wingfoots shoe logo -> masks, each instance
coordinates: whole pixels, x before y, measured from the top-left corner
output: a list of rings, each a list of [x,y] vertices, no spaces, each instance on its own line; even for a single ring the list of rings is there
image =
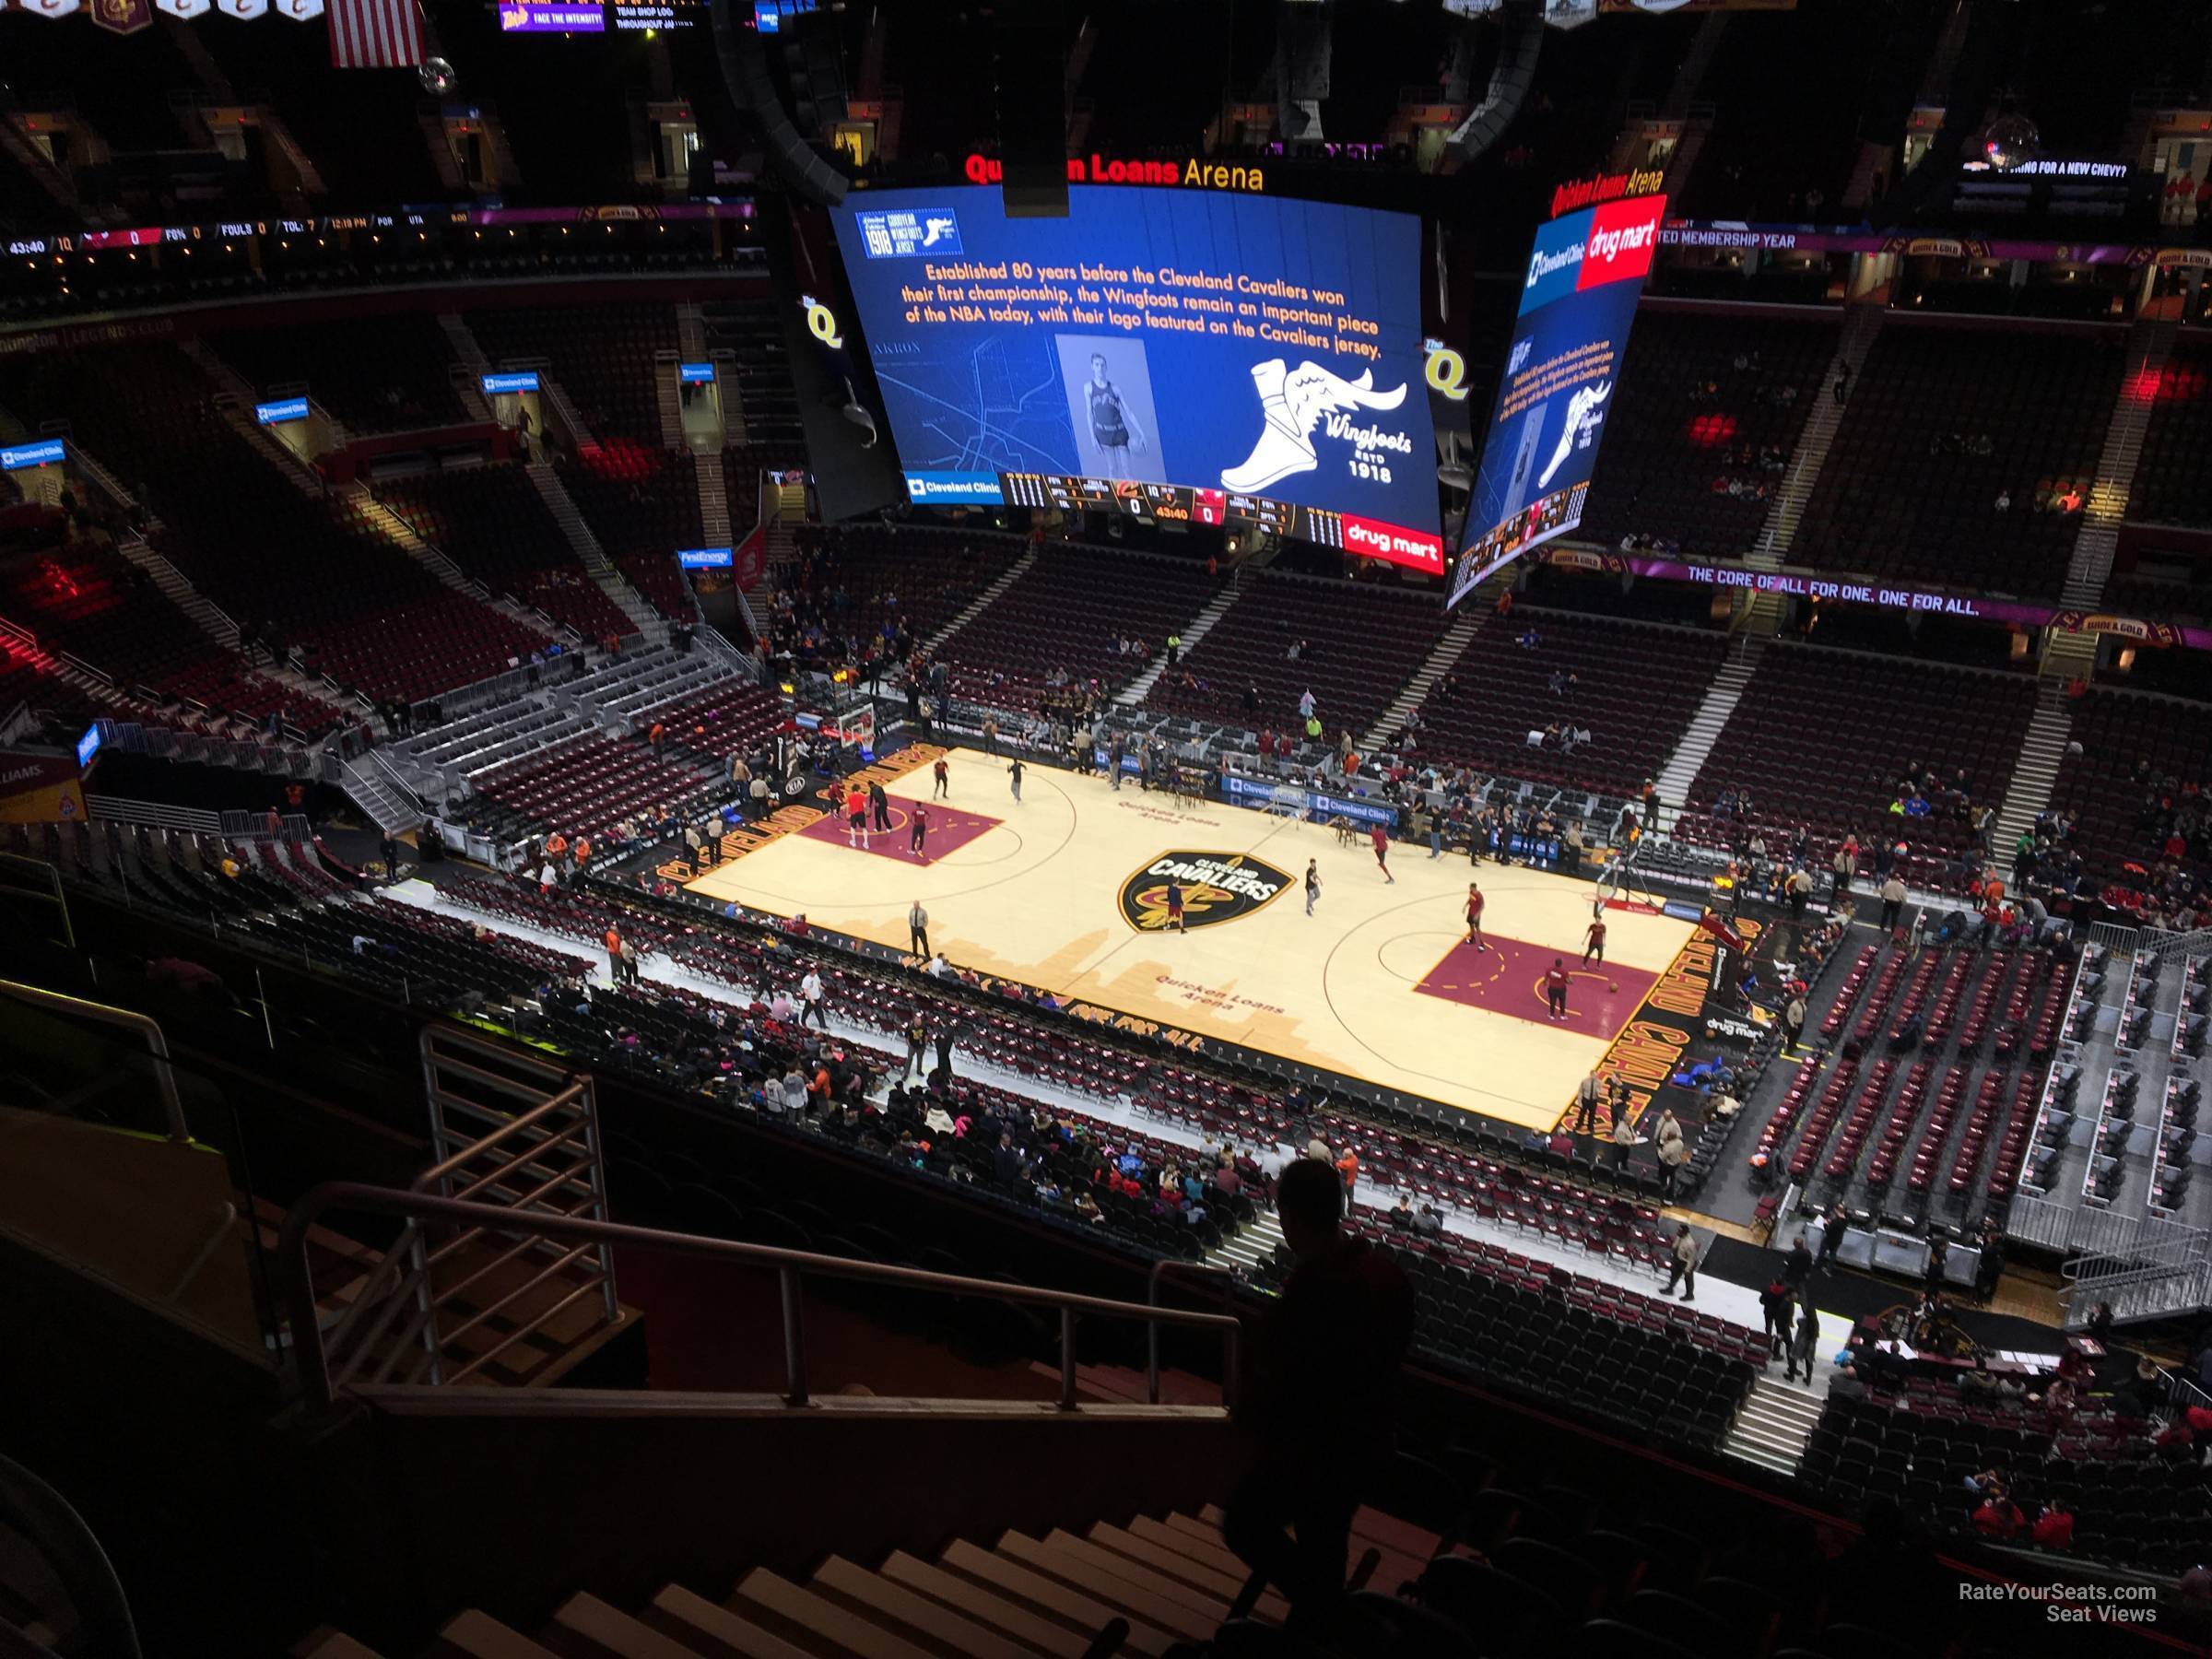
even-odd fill
[[[1249,855],[1200,851],[1175,851],[1163,853],[1134,873],[1122,884],[1118,904],[1125,921],[1137,931],[1163,931],[1173,926],[1169,901],[1171,885],[1181,891],[1182,927],[1194,928],[1235,920],[1263,908],[1291,884],[1289,876],[1271,865]]]
[[[1394,410],[1405,401],[1406,384],[1382,393],[1373,389],[1371,369],[1351,382],[1307,359],[1292,371],[1280,358],[1256,365],[1251,371],[1264,418],[1262,432],[1246,461],[1219,474],[1224,488],[1239,493],[1260,491],[1288,477],[1314,469],[1319,465],[1312,436],[1325,415],[1328,437],[1351,441],[1358,454],[1365,457],[1385,450],[1408,454],[1412,445],[1405,433],[1373,424],[1354,426],[1349,412],[1358,409]]]

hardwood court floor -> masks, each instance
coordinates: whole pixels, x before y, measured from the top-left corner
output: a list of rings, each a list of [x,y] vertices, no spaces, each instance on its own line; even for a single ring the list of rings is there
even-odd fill
[[[918,899],[929,912],[931,943],[960,966],[1537,1129],[1549,1126],[1694,930],[1665,916],[1609,910],[1607,956],[1617,971],[1579,971],[1592,884],[1544,872],[1428,857],[1426,848],[1394,842],[1386,884],[1365,837],[1342,846],[1333,830],[1212,802],[1177,807],[1168,796],[1041,767],[1027,770],[1021,803],[1013,801],[1004,765],[970,749],[950,750],[950,798],[960,830],[917,859],[909,851],[911,806],[930,801],[935,749],[907,750],[880,771],[913,762],[887,783],[898,828],[865,850],[849,845],[842,818],[794,828],[688,883],[696,892],[906,949],[908,905]],[[1548,1018],[1541,979],[1557,956],[1576,972],[1565,1022]],[[1468,949],[1462,913],[1471,875],[1487,894],[1488,953]],[[1165,887],[1180,867],[1189,932],[1166,931]],[[1315,914],[1305,914],[1302,877],[1313,859],[1324,885]]]

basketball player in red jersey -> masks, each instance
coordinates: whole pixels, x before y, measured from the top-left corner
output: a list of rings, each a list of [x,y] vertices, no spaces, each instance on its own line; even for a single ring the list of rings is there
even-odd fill
[[[1592,919],[1586,930],[1586,943],[1582,960],[1584,966],[1588,966],[1594,957],[1601,966],[1605,959],[1605,946],[1607,929],[1603,916]]]
[[[1484,909],[1487,901],[1476,882],[1470,882],[1465,910],[1468,929],[1467,941],[1475,945],[1478,950],[1487,952],[1487,943],[1483,940],[1481,924]]]

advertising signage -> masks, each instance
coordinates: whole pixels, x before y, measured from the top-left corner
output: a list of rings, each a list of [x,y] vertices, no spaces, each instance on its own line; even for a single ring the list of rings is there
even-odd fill
[[[0,470],[17,471],[62,463],[65,458],[65,445],[62,440],[50,440],[9,447],[0,447]]]
[[[687,570],[725,569],[733,566],[733,550],[730,546],[680,550],[677,554],[680,568]]]
[[[535,393],[539,390],[539,375],[534,371],[487,373],[481,376],[481,389],[487,396],[511,394]]]
[[[1579,526],[1606,413],[1641,290],[1658,245],[1665,197],[1653,194],[1610,202],[1556,218],[1538,229],[1469,508],[1449,602],[1455,605],[1492,572],[1531,549]]]
[[[688,385],[713,383],[717,377],[712,362],[679,363],[679,383]]]
[[[594,0],[563,0],[559,3],[548,3],[545,0],[501,0],[498,12],[500,29],[504,32],[524,33],[544,32],[574,33],[600,33],[605,28],[602,6]]]
[[[307,398],[303,396],[255,405],[256,420],[263,425],[282,424],[309,418],[309,406]]]

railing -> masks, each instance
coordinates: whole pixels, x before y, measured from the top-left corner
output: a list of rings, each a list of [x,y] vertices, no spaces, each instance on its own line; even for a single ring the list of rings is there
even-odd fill
[[[2175,1310],[2202,1300],[2212,1274],[2212,1230],[2155,1218],[2124,1218],[2091,1209],[2076,1213],[2092,1220],[2078,1230],[2099,1241],[2061,1269],[2067,1282],[2059,1292],[2069,1322],[2086,1317],[2085,1310],[2131,1288],[2182,1281],[2187,1287]]]
[[[56,1013],[134,1031],[145,1040],[151,1060],[171,1141],[182,1145],[190,1138],[174,1077],[168,1044],[158,1022],[144,1015],[11,981],[0,980],[0,994]]]
[[[82,1516],[61,1494],[25,1466],[0,1455],[0,1521],[52,1573],[54,1590],[76,1617],[66,1645],[69,1653],[102,1655],[102,1659],[138,1659],[142,1651],[124,1591],[103,1547]],[[0,1614],[0,1653],[58,1659],[55,1651]],[[33,1614],[59,1612],[59,1608],[33,1607]]]
[[[794,1409],[810,1404],[801,1292],[806,1277],[843,1279],[964,1297],[1051,1307],[1060,1314],[1062,1410],[1077,1411],[1076,1332],[1081,1315],[1220,1330],[1225,1343],[1224,1403],[1234,1404],[1239,1369],[1240,1323],[1228,1316],[1162,1309],[1100,1298],[555,1214],[520,1212],[482,1204],[354,1183],[326,1183],[306,1194],[288,1214],[277,1250],[287,1276],[294,1347],[308,1398],[320,1408],[333,1405],[336,1385],[319,1324],[308,1246],[309,1229],[327,1211],[343,1208],[404,1218],[418,1230],[425,1222],[442,1221],[495,1232],[524,1232],[539,1239],[591,1246],[655,1250],[777,1271],[781,1288],[785,1372],[784,1403]]]
[[[606,1326],[619,1320],[612,1251],[585,1243],[561,1252],[524,1229],[476,1226],[433,1241],[420,1221],[410,1220],[324,1339],[324,1351],[339,1355],[335,1381],[462,1383],[578,1304],[595,1296]],[[410,1182],[409,1192],[486,1206],[505,1216],[607,1219],[604,1162],[592,1078],[467,1033],[429,1027],[419,1039],[433,1147],[441,1159]],[[449,1350],[540,1291],[555,1299],[449,1371]],[[496,1234],[523,1234],[454,1282],[439,1285],[438,1272]],[[519,1263],[530,1277],[487,1300],[491,1279]],[[465,1299],[475,1311],[450,1326],[445,1316]]]
[[[1230,1288],[1241,1279],[1236,1271],[1222,1265],[1189,1262],[1163,1257],[1154,1262],[1147,1277],[1147,1304],[1157,1311],[1162,1277],[1170,1274],[1200,1277],[1218,1277],[1225,1281],[1224,1304],[1227,1308]],[[1156,1322],[1147,1324],[1147,1403],[1156,1406],[1160,1403],[1159,1327]],[[1224,1394],[1225,1404],[1230,1404],[1225,1374]]]
[[[217,812],[106,795],[86,795],[88,815],[93,819],[141,825],[212,835],[221,833],[221,818]]]

